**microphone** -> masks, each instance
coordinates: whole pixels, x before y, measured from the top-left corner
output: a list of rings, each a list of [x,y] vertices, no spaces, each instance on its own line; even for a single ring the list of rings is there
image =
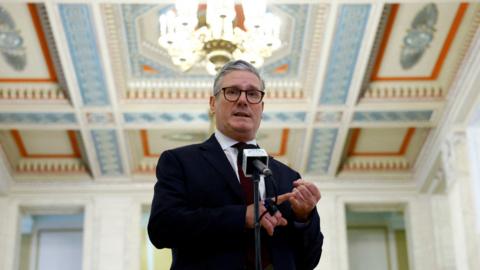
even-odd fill
[[[246,177],[252,177],[254,170],[258,170],[259,173],[265,175],[263,176],[268,176],[273,175],[271,171],[268,167],[268,155],[265,150],[260,148],[254,149],[244,149],[243,152],[242,165],[242,169]]]

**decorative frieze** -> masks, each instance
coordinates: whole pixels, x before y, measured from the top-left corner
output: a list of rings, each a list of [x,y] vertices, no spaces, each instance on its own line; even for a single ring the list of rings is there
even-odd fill
[[[203,124],[211,122],[208,113],[196,112],[166,112],[162,113],[148,112],[129,112],[123,114],[125,123],[130,124],[143,124],[148,123],[163,124],[161,123],[170,124],[199,123]],[[294,124],[305,123],[306,117],[306,112],[301,111],[283,112],[274,111],[270,112],[264,112],[262,116],[262,123],[273,123]]]
[[[432,110],[414,110],[410,111],[359,111],[355,112],[353,118],[353,122],[429,122],[433,113]]]
[[[319,63],[317,59],[321,59],[321,53],[325,39],[326,26],[328,17],[330,13],[330,5],[320,4],[312,9],[312,13],[314,18],[312,21],[313,34],[309,37],[308,41],[310,44],[310,48],[311,52],[309,57],[306,61],[307,65],[303,73],[305,73],[305,80],[303,89],[311,89],[312,92],[315,88],[315,84],[317,81]],[[308,93],[307,94],[311,94],[313,97],[313,93]]]
[[[31,101],[37,101],[41,102],[48,101],[58,101],[62,103],[67,103],[67,99],[65,95],[63,90],[58,87],[58,85],[45,85],[37,84],[33,86],[27,86],[23,85],[20,88],[19,85],[12,86],[2,85],[0,89],[0,100]]]
[[[161,81],[133,81],[128,84],[125,97],[128,100],[181,100],[185,101],[200,100],[208,100],[213,93],[213,87],[212,80],[192,80],[188,81],[168,80],[166,79]],[[302,100],[305,98],[305,94],[300,82],[293,80],[269,80],[267,83],[265,93],[265,99],[290,99]]]
[[[439,99],[444,97],[444,89],[439,85],[434,84],[416,85],[394,84],[390,85],[382,84],[378,84],[372,83],[367,89],[364,94],[363,98],[376,100],[377,99],[397,99],[401,100],[406,99]]]
[[[338,129],[334,128],[318,128],[314,130],[313,135],[309,156],[307,168],[307,173],[312,173],[327,174],[330,163],[333,150],[335,144],[338,133]]]
[[[410,169],[410,163],[406,158],[402,157],[382,157],[378,158],[372,157],[363,157],[359,158],[355,157],[349,157],[343,165],[342,170],[347,171],[402,171]]]
[[[116,92],[121,94],[125,93],[126,85],[126,78],[123,67],[124,62],[121,56],[122,46],[125,42],[121,42],[120,34],[121,28],[120,26],[122,22],[120,16],[118,16],[118,9],[114,9],[114,5],[106,4],[101,4],[101,8],[103,12],[103,20],[106,35],[109,37],[107,41],[109,57],[110,57],[111,71],[115,76],[115,80],[114,81]]]
[[[0,124],[25,124],[42,125],[47,124],[51,125],[68,124],[76,124],[77,120],[74,113],[53,113],[33,112],[28,113],[0,113]]]
[[[77,158],[23,158],[18,161],[15,167],[17,173],[37,173],[46,174],[69,173],[86,173],[86,168],[82,160]]]
[[[122,161],[119,151],[119,147],[117,135],[115,130],[110,129],[104,130],[92,130],[91,133],[94,144],[97,159],[99,163],[100,169],[100,173],[104,176],[115,176],[122,175],[124,172]]]
[[[161,113],[149,113],[143,112],[135,113],[123,113],[125,123],[130,124],[161,123],[166,123],[170,124],[175,123],[209,123],[209,117],[207,113],[186,113],[188,112],[180,113],[169,112]]]

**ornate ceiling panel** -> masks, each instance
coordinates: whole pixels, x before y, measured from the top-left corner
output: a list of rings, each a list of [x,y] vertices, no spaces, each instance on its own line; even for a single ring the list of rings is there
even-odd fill
[[[50,178],[56,178],[68,175],[75,175],[81,177],[88,177],[88,168],[84,160],[85,155],[81,138],[78,132],[71,130],[18,130],[14,129],[1,131],[0,136],[2,143],[2,148],[15,176],[22,178],[36,178],[40,175]]]
[[[57,52],[44,6],[40,4],[3,4],[0,8],[0,26],[2,33],[2,41],[0,63],[0,102],[9,103],[13,102],[22,104],[35,102],[42,103],[66,104],[68,102],[63,75]]]
[[[130,100],[146,100],[150,102],[182,99],[203,100],[209,97],[212,78],[201,64],[184,73],[171,62],[166,51],[158,43],[159,27],[151,27],[158,24],[158,15],[166,10],[170,9],[173,5],[147,5],[125,4],[123,5],[102,5],[105,26],[109,37],[110,54],[114,65],[117,88],[121,97]],[[267,98],[272,99],[295,99],[302,100],[312,97],[313,93],[308,82],[314,78],[317,65],[316,60],[321,49],[324,29],[328,13],[328,5],[285,4],[287,5],[270,5],[269,10],[281,19],[281,31],[282,47],[267,59],[261,70],[266,80],[268,89]]]
[[[449,87],[476,30],[479,24],[480,11],[477,4],[461,3],[411,3],[407,4],[391,4],[386,6],[372,55],[368,80],[361,101],[374,101],[380,99],[395,101],[418,99],[436,100],[445,98],[448,92]]]
[[[139,130],[128,130],[126,136],[128,139],[130,157],[130,161],[133,165],[133,171],[137,176],[146,174],[148,178],[154,173],[158,158],[162,152],[173,147],[179,147],[187,144],[200,143],[210,137],[210,133],[203,129],[196,130],[192,129],[188,130],[184,129],[172,128],[173,129]],[[272,157],[292,166],[299,167],[299,153],[291,148],[302,144],[302,139],[305,135],[303,130],[286,128],[280,129],[274,129],[264,128],[257,135],[257,143],[263,147]]]
[[[352,171],[400,171],[409,170],[414,163],[423,144],[428,134],[428,129],[422,128],[392,128],[388,129],[380,128],[367,128],[359,129],[355,128],[350,131],[349,138],[347,142],[347,146],[344,150],[344,160],[340,170],[347,172]]]

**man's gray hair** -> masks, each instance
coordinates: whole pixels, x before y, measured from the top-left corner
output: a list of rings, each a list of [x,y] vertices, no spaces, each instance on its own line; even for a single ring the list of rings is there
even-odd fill
[[[225,64],[222,68],[217,74],[214,81],[213,92],[213,96],[214,96],[220,92],[221,88],[221,80],[222,82],[224,76],[229,73],[233,71],[245,71],[250,72],[253,74],[260,80],[261,84],[261,89],[258,89],[262,91],[265,89],[265,83],[263,79],[261,77],[258,71],[254,66],[247,62],[243,60],[234,60],[236,61],[231,61]]]

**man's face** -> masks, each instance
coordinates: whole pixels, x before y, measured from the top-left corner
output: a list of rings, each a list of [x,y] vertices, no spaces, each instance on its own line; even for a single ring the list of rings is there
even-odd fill
[[[239,98],[236,102],[231,102],[225,99],[222,89],[215,97],[210,97],[210,110],[216,114],[216,126],[219,131],[231,138],[236,140],[245,142],[254,139],[257,131],[259,127],[263,110],[263,102],[256,104],[251,104],[247,101],[245,92],[242,92]],[[233,71],[226,74],[221,81],[221,88],[228,87],[235,87],[241,90],[261,90],[261,82],[253,73],[246,71]]]

